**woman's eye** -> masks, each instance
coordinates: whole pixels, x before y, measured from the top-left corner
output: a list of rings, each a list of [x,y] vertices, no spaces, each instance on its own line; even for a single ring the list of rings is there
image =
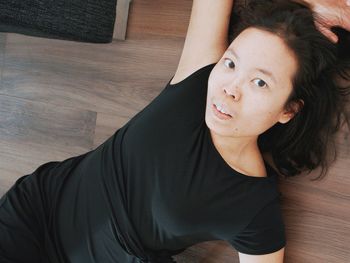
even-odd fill
[[[257,86],[262,87],[268,86],[266,85],[268,84],[264,81],[260,79],[255,79],[254,82]]]
[[[233,69],[235,66],[234,62],[231,60],[226,58],[224,61],[225,66],[229,67],[229,68]]]

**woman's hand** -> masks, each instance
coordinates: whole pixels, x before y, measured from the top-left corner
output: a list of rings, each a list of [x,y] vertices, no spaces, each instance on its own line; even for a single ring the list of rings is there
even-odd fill
[[[303,2],[314,12],[315,16],[315,24],[318,29],[322,33],[334,43],[338,42],[338,38],[336,34],[334,34],[331,30],[332,27],[340,27],[350,32],[350,0],[303,0],[298,2]]]

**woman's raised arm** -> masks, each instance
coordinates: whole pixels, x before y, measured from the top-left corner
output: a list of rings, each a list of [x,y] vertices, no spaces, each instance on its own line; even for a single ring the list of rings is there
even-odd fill
[[[182,53],[177,70],[171,84],[177,83],[185,78],[198,69],[209,64],[217,62],[228,47],[228,29],[234,0],[194,0],[193,2],[190,20]]]

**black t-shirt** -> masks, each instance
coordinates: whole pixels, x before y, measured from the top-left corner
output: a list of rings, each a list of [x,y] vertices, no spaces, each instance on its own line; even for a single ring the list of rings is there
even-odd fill
[[[266,165],[268,177],[257,177],[247,176],[232,169],[224,160],[214,146],[209,130],[205,122],[205,111],[208,77],[215,63],[199,69],[179,83],[170,86],[170,80],[158,96],[146,107],[96,149],[85,154],[59,162],[51,162],[40,167],[31,175],[21,178],[0,201],[0,247],[13,247],[12,243],[28,242],[18,236],[16,241],[7,229],[26,228],[30,225],[30,233],[44,242],[42,251],[46,251],[47,262],[137,262],[132,255],[142,259],[151,259],[155,254],[162,255],[175,254],[196,243],[213,240],[226,240],[239,251],[248,254],[264,254],[274,252],[285,246],[284,224],[281,215],[277,185],[277,175],[270,166]],[[20,210],[25,214],[25,216],[18,216]]]
[[[251,254],[264,254],[278,250],[285,245],[284,227],[279,206],[277,183],[277,174],[267,164],[268,177],[254,177],[244,175],[232,169],[224,160],[214,146],[205,119],[206,98],[208,77],[215,63],[201,68],[179,83],[171,85],[169,81],[164,90],[141,112],[124,127],[121,151],[124,161],[124,172],[130,192],[128,197],[130,209],[130,217],[143,244],[152,249],[177,249],[190,246],[198,242],[219,239],[228,241],[240,252]]]

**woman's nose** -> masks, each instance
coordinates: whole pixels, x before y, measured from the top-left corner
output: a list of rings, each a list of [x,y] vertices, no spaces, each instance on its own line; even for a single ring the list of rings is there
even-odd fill
[[[235,100],[233,101],[238,101],[240,99],[241,95],[240,91],[239,90],[235,85],[232,85],[229,87],[224,88],[224,90],[225,94],[233,98]]]

